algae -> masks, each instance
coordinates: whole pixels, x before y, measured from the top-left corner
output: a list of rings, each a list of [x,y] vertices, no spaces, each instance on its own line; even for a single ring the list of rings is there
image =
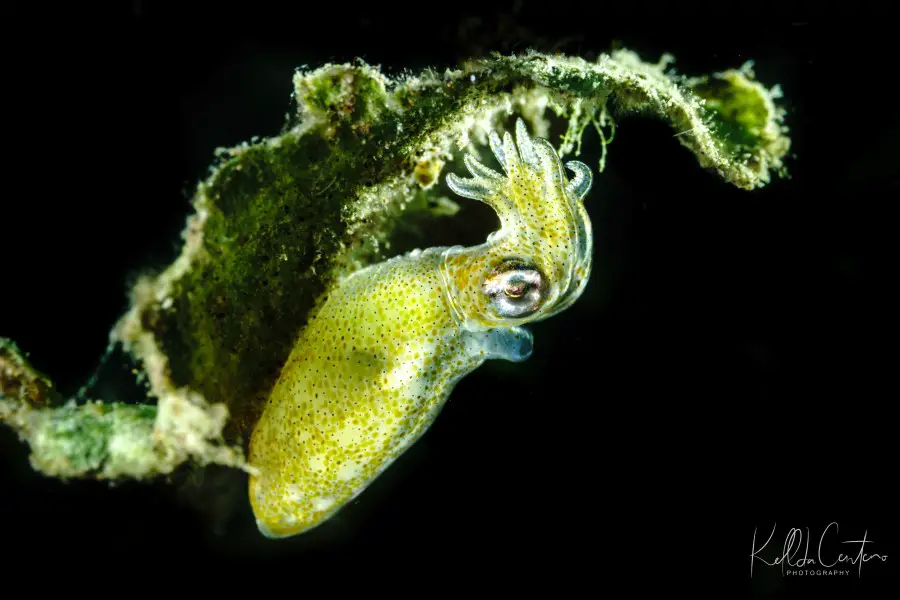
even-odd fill
[[[754,81],[750,67],[690,79],[666,70],[672,57],[648,64],[631,51],[619,50],[590,63],[581,58],[532,52],[475,59],[442,73],[434,70],[392,79],[362,61],[298,70],[294,77],[294,115],[279,135],[220,150],[209,176],[197,186],[179,257],[160,275],[144,277],[133,289],[131,307],[111,332],[112,343],[122,345],[141,365],[149,386],[149,397],[80,402],[57,397],[49,379],[35,372],[12,342],[0,340],[0,419],[13,427],[31,448],[33,468],[52,477],[141,478],[171,472],[186,460],[253,470],[244,460],[243,445],[298,334],[335,280],[390,253],[392,235],[427,219],[452,218],[455,204],[439,194],[444,169],[464,151],[485,143],[487,131],[521,114],[538,135],[546,135],[551,112],[568,120],[569,128],[561,143],[564,152],[578,154],[584,132],[597,130],[605,154],[617,121],[639,114],[668,121],[680,143],[695,155],[700,165],[741,189],[753,190],[786,173],[783,162],[790,145],[777,92]]]

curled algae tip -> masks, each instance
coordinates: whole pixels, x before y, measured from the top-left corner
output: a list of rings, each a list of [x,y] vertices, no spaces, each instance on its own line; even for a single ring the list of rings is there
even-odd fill
[[[336,285],[313,318],[300,334],[251,436],[249,460],[257,471],[250,476],[250,500],[260,533],[271,538],[291,537],[322,524],[362,492],[430,427],[458,381],[490,358],[521,362],[532,353],[532,334],[521,326],[557,314],[578,300],[590,276],[593,243],[591,225],[582,201],[593,183],[590,168],[577,160],[565,164],[573,175],[569,178],[554,147],[544,139],[530,137],[522,119],[517,119],[515,135],[491,133],[488,141],[501,170],[496,172],[468,154],[463,158],[472,178],[447,175],[446,181],[455,194],[487,203],[500,216],[501,228],[477,247],[437,247],[411,253],[362,269]]]

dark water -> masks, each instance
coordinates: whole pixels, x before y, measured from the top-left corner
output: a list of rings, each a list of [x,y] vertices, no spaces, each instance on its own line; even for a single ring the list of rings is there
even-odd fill
[[[371,560],[389,560],[401,580],[427,560],[435,576],[461,581],[479,571],[510,588],[550,581],[559,596],[585,586],[594,595],[669,593],[730,597],[882,597],[897,586],[897,424],[895,263],[900,179],[896,95],[886,87],[897,72],[889,3],[798,4],[754,3],[739,11],[721,4],[607,6],[599,2],[413,4],[390,8],[339,3],[266,9],[249,3],[222,10],[210,2],[187,9],[136,1],[105,9],[13,8],[6,55],[7,158],[0,222],[4,252],[0,290],[0,334],[15,339],[64,390],[74,391],[93,370],[114,319],[127,307],[127,286],[145,269],[160,268],[175,256],[190,193],[218,147],[279,131],[289,105],[293,68],[361,57],[391,73],[433,65],[449,68],[466,55],[538,47],[592,58],[618,41],[650,60],[671,51],[682,73],[703,74],[755,60],[758,79],[784,88],[796,159],[788,161],[792,178],[750,193],[733,189],[701,169],[661,123],[632,119],[621,122],[606,165],[586,203],[596,230],[595,273],[582,299],[565,313],[532,327],[536,348],[528,364],[490,363],[461,382],[430,432],[353,505],[311,534],[277,543],[257,535],[241,476],[211,469],[191,502],[166,483],[118,485],[46,480],[29,471],[26,450],[8,429],[1,429],[0,536],[16,567],[105,565],[108,573],[142,572],[153,560],[215,569],[218,582],[301,580],[322,584],[328,565],[353,568]],[[778,527],[769,549],[781,546],[790,527],[809,528],[810,555],[829,522],[841,526],[830,541],[870,539],[865,551],[892,555],[842,577],[790,577],[757,562],[750,578],[751,541]],[[589,134],[584,160],[595,166],[600,148]],[[369,589],[391,589],[374,579]]]

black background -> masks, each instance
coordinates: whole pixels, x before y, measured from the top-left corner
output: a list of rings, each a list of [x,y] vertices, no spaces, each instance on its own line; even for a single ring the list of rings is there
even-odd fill
[[[88,569],[78,586],[102,575],[165,582],[168,572],[189,574],[193,582],[251,583],[258,589],[287,581],[340,585],[326,575],[328,565],[352,572],[366,561],[390,561],[385,577],[367,580],[370,590],[394,590],[419,572],[439,588],[478,572],[510,589],[549,581],[560,596],[571,586],[596,594],[644,595],[651,586],[670,594],[788,597],[882,597],[897,583],[896,404],[895,247],[899,194],[895,33],[889,3],[692,3],[608,5],[601,2],[420,3],[403,5],[200,3],[184,6],[135,1],[84,10],[38,3],[3,9],[6,154],[0,216],[0,334],[15,339],[64,392],[73,392],[95,369],[111,324],[127,307],[127,288],[140,273],[164,267],[176,254],[191,192],[219,147],[279,132],[290,105],[292,69],[361,57],[391,73],[430,66],[451,67],[466,56],[537,48],[593,57],[619,42],[651,61],[671,51],[681,72],[698,75],[754,61],[761,82],[782,84],[793,138],[791,177],[750,193],[734,189],[701,169],[663,123],[633,118],[621,122],[606,165],[586,202],[596,230],[595,271],[584,297],[566,313],[534,326],[535,353],[527,364],[489,363],[461,382],[430,432],[355,503],[308,535],[275,543],[256,534],[240,475],[210,469],[202,492],[185,493],[183,485],[63,483],[30,472],[26,449],[7,428],[0,429],[0,535],[13,567]],[[782,578],[777,568],[749,567],[752,533],[778,527],[772,549],[791,527],[809,527],[814,541],[831,520],[840,523],[840,539],[855,539],[867,530],[870,552],[894,553],[885,564],[866,563],[860,576]],[[583,160],[595,167],[599,143],[588,133]]]

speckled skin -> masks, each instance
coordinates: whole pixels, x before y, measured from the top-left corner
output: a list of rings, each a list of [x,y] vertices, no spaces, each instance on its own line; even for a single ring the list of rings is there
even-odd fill
[[[556,152],[547,141],[529,138],[521,119],[517,122],[517,145],[510,134],[490,137],[493,151],[505,173],[495,173],[468,155],[465,162],[475,178],[464,180],[448,174],[448,186],[461,195],[489,203],[501,218],[501,229],[474,248],[450,247],[416,251],[358,271],[335,287],[299,337],[250,440],[250,462],[260,473],[250,478],[250,499],[260,532],[271,538],[292,536],[321,524],[364,490],[385,469],[426,431],[441,409],[457,381],[489,359],[526,360],[532,351],[531,334],[519,326],[558,313],[577,299],[590,276],[592,243],[590,223],[582,203],[592,181],[589,169],[581,163],[569,162],[576,176],[568,182]]]

